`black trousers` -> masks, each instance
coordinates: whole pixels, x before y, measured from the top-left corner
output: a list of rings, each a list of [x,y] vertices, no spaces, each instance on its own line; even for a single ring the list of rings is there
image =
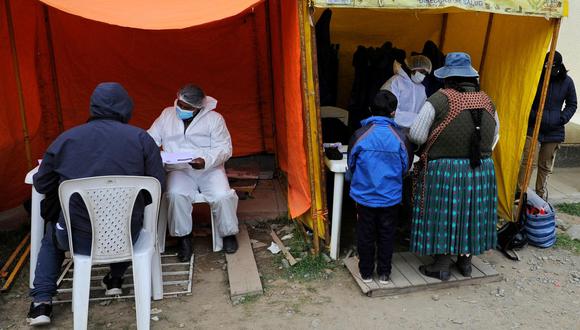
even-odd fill
[[[375,254],[376,248],[378,248],[377,259],[377,273],[381,275],[385,274],[390,276],[393,250],[394,235],[399,215],[400,204],[391,207],[373,208],[357,204],[357,248],[359,256],[359,270],[362,277],[366,278],[372,276],[375,262]]]

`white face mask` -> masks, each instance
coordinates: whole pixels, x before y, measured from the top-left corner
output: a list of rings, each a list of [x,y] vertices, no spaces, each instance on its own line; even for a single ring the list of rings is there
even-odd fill
[[[411,80],[416,83],[419,84],[425,79],[425,75],[420,72],[415,72],[415,73],[411,75]]]

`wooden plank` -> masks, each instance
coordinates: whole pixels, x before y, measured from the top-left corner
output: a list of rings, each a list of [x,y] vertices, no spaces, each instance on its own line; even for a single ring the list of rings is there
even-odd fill
[[[426,285],[427,281],[417,274],[412,266],[408,264],[405,260],[398,252],[393,255],[392,262],[393,266],[397,268],[402,274],[411,284],[413,286],[417,286]]]
[[[270,232],[271,237],[278,246],[279,247],[291,266],[294,266],[297,262],[296,260],[291,254],[277,235],[272,229]]]
[[[480,278],[466,278],[466,280],[459,281],[455,280],[451,280],[422,286],[412,286],[406,287],[387,290],[374,290],[369,293],[369,296],[374,297],[382,297],[403,294],[420,291],[436,290],[467,285],[478,285],[500,281],[502,280],[502,276],[487,276]]]
[[[257,267],[246,226],[240,223],[239,232],[237,236],[238,246],[238,250],[233,254],[226,254],[228,275],[230,286],[230,294],[232,299],[242,296],[249,295],[262,294],[263,290]]]
[[[490,265],[491,264],[485,263],[478,257],[473,255],[472,260],[472,265],[480,271],[486,276],[496,276],[500,274]]]
[[[427,265],[433,263],[433,258],[430,256],[417,256],[421,262],[425,265]],[[458,280],[458,279],[453,272],[451,272],[450,277],[448,281],[454,281]],[[462,276],[459,278],[463,278]],[[453,268],[452,266],[451,268]]]
[[[403,288],[412,286],[412,284],[410,283],[396,266],[397,265],[393,265],[390,277],[391,283],[392,281],[396,288]]]
[[[440,280],[430,277],[423,275],[419,270],[419,266],[423,265],[423,264],[415,254],[410,252],[402,252],[401,255],[410,266],[415,270],[417,274],[423,278],[428,284],[433,283],[437,283],[441,282]]]
[[[472,271],[471,278],[476,278],[485,277],[485,274],[484,274],[477,268],[473,266],[472,267]],[[458,257],[453,257],[454,264],[456,264],[457,258]],[[455,267],[458,269],[456,265]],[[472,259],[473,261],[473,258]]]
[[[358,257],[352,257],[350,258],[344,259],[344,264],[347,268],[360,288],[363,294],[369,294],[372,290],[376,290],[380,288],[378,284],[374,281],[370,283],[364,283],[360,274],[358,266]]]
[[[397,254],[393,255],[393,267],[391,275],[391,283],[384,285],[379,284],[377,280],[370,283],[363,283],[358,269],[358,258],[356,257],[345,259],[344,263],[361,289],[364,294],[373,297],[379,297],[390,296],[418,291],[435,290],[466,285],[477,285],[494,282],[502,280],[502,276],[464,277],[459,275],[460,281],[453,275],[449,281],[442,281],[432,278],[426,277],[418,272],[418,266],[432,262],[432,257],[420,257],[408,252],[407,253]],[[417,268],[416,274],[421,276],[425,283],[420,285],[412,285],[405,276],[408,272],[401,273],[400,269],[409,270],[409,268],[413,269]],[[404,266],[399,259],[403,259],[408,266]],[[476,270],[474,267],[474,275]]]

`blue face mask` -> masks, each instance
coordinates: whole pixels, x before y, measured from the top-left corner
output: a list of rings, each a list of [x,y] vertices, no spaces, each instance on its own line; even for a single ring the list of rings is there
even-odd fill
[[[182,120],[186,120],[192,118],[193,116],[193,111],[189,111],[181,109],[179,106],[175,105],[176,112],[178,117]]]

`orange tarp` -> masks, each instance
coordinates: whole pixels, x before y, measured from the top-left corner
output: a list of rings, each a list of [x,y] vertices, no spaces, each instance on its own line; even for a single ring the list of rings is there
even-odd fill
[[[188,82],[199,84],[207,93],[218,99],[218,111],[225,117],[234,145],[234,156],[276,151],[281,169],[288,173],[290,213],[294,218],[309,209],[310,202],[304,145],[300,79],[300,46],[298,28],[297,3],[270,1],[270,25],[268,29],[267,7],[263,2],[249,1],[216,1],[208,2],[171,0],[159,2],[113,1],[43,1],[73,14],[48,7],[48,19],[52,36],[57,79],[65,130],[87,121],[90,94],[98,82],[117,81],[124,85],[136,103],[131,124],[147,129],[165,106],[173,105],[177,88]],[[32,139],[34,163],[58,133],[55,88],[50,72],[49,49],[47,40],[44,5],[36,0],[9,1],[14,23],[20,72],[25,100],[25,108],[29,132]],[[4,181],[0,188],[0,210],[16,206],[30,194],[29,187],[23,184],[24,176],[27,171],[22,124],[20,119],[18,97],[5,14],[2,10],[0,28],[0,67],[3,78],[0,90],[0,116],[3,133],[0,137],[0,177]],[[186,12],[190,12],[188,29],[153,30],[175,26],[165,25],[185,17]],[[115,11],[108,16],[94,16],[109,5],[117,4]],[[98,19],[111,24],[90,20],[82,17]],[[142,29],[122,27],[118,25],[136,26]],[[215,20],[209,23],[199,17]],[[196,10],[207,15],[192,14]]]
[[[189,0],[107,0],[40,0],[52,7],[74,15],[97,21],[120,26],[152,30],[179,29],[200,25],[216,21],[236,15],[259,2],[261,0],[213,0],[209,1]]]

